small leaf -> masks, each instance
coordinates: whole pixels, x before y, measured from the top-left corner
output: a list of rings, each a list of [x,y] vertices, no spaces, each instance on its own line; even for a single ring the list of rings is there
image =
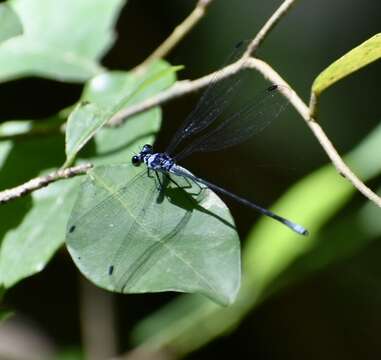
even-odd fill
[[[73,259],[83,274],[100,287],[123,293],[137,293],[166,291],[199,292],[222,304],[232,303],[237,295],[240,281],[240,249],[238,237],[229,211],[221,200],[209,190],[200,191],[195,184],[191,189],[184,179],[175,177],[180,186],[188,186],[187,192],[169,183],[164,195],[157,191],[155,180],[147,175],[146,170],[129,165],[98,167],[91,171],[87,180],[81,188],[79,196],[68,223],[67,245]],[[190,194],[198,194],[197,200]]]
[[[19,18],[12,8],[6,3],[1,3],[0,6],[0,43],[13,37],[22,34],[23,30],[22,25]]]
[[[76,155],[94,135],[111,117],[117,110],[147,98],[171,85],[175,80],[174,73],[179,67],[172,67],[163,61],[159,61],[151,65],[148,71],[143,74],[138,76],[127,72],[108,72],[97,76],[89,81],[81,98],[85,100],[79,104],[69,116],[66,132],[66,151],[67,159],[64,166],[66,166],[72,163]]]
[[[78,0],[13,0],[10,4],[21,20],[23,28],[23,35],[12,38],[0,44],[0,82],[18,78],[27,75],[41,76],[62,81],[83,81],[99,72],[103,69],[98,62],[100,58],[108,49],[114,41],[113,27],[116,17],[125,1],[121,0]]]
[[[317,97],[325,90],[336,82],[344,78],[371,63],[377,60],[381,57],[381,34],[377,34],[360,45],[350,51],[333,63],[322,72],[319,75],[315,80],[312,86],[312,91]]]
[[[108,119],[108,113],[102,112],[100,108],[95,104],[81,101],[74,109],[69,116],[66,129],[66,136],[65,147],[67,158],[64,167],[69,166],[73,161],[76,155],[87,142],[93,137],[95,133]]]

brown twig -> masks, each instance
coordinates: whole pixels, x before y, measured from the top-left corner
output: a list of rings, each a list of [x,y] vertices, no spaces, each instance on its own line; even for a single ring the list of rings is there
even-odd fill
[[[152,61],[166,57],[171,50],[187,35],[190,31],[201,19],[205,14],[208,6],[213,0],[199,0],[196,6],[193,11],[189,14],[183,22],[177,26],[166,40],[150,55],[139,65],[133,70],[137,72],[141,71],[147,67]]]
[[[257,70],[267,79],[272,83],[286,86],[291,89],[293,88],[284,81],[278,73],[269,65],[263,61],[256,58],[243,59],[243,58],[239,60],[223,69],[193,81],[180,81],[170,88],[149,99],[142,102],[129,108],[123,109],[112,117],[110,124],[115,125],[119,125],[129,117],[143,111],[188,93],[196,91],[208,85],[211,79],[217,81],[230,76],[245,68],[249,68]],[[319,124],[310,117],[309,108],[294,91],[284,94],[299,113],[305,121],[317,139],[340,174],[344,175],[361,193],[381,208],[381,198],[365,185],[350,169],[344,162]]]
[[[127,118],[131,116],[155,106],[162,104],[170,100],[205,87],[212,80],[217,81],[232,75],[241,70],[248,67],[259,71],[262,75],[273,83],[286,85],[291,89],[293,88],[284,81],[274,69],[265,62],[251,56],[260,45],[273,28],[290,9],[295,4],[296,0],[285,0],[281,5],[268,20],[255,37],[249,44],[241,59],[221,70],[193,81],[181,81],[176,83],[172,87],[149,99],[129,108],[121,110],[110,119],[109,125],[120,125]],[[319,142],[335,167],[339,173],[349,180],[365,197],[374,202],[377,206],[381,207],[381,198],[365,185],[351,170],[345,163],[338,153],[320,125],[311,117],[308,107],[294,91],[293,92],[284,94],[300,114]]]
[[[58,170],[51,173],[47,175],[34,178],[21,185],[14,188],[8,189],[0,192],[0,204],[7,202],[26,195],[34,191],[42,188],[55,181],[72,177],[79,175],[85,174],[93,165],[87,163],[65,169]]]
[[[259,71],[262,75],[273,83],[286,85],[291,89],[293,88],[283,80],[270,65],[259,59],[249,56],[255,51],[275,25],[286,13],[297,0],[285,0],[282,4],[265,24],[258,34],[249,45],[241,59],[229,65],[223,69],[192,81],[186,80],[177,82],[173,86],[150,98],[128,108],[123,109],[117,113],[109,120],[108,125],[117,126],[121,124],[128,118],[173,99],[198,90],[208,85],[212,79],[217,81],[230,76],[246,68],[250,68]],[[365,185],[350,169],[344,162],[321,127],[311,116],[307,105],[292,91],[284,94],[295,108],[300,114],[315,136],[340,174],[349,180],[361,193],[381,208],[381,198]],[[47,181],[42,181],[42,185],[36,187],[36,181],[41,178],[34,179],[14,189],[7,190],[0,193],[0,203],[5,201],[1,198],[12,199],[22,195],[16,195],[25,192],[27,193],[63,177],[53,177]],[[175,30],[171,36],[166,41],[169,41],[167,45],[159,47],[145,62],[150,58],[165,54],[186,34],[195,23],[191,22],[192,26],[184,25],[191,16],[189,16],[178,28],[183,30]],[[195,8],[204,11],[211,0],[200,0]],[[67,171],[74,168],[65,169],[52,174],[55,175],[62,171]]]
[[[247,49],[245,52],[244,57],[247,58],[254,54],[256,50],[261,44],[269,33],[285,14],[289,11],[291,7],[295,4],[296,0],[285,0],[277,10],[273,14],[267,21],[247,47]]]
[[[170,100],[177,98],[189,93],[194,92],[203,88],[209,84],[211,80],[218,81],[234,74],[243,69],[242,59],[230,65],[219,71],[215,72],[193,81],[188,80],[178,81],[171,87],[150,98],[130,107],[121,110],[112,116],[108,123],[109,126],[119,126],[130,117],[154,107],[165,103]]]
[[[302,117],[315,136],[337,170],[339,174],[346,178],[366,197],[380,207],[381,207],[381,198],[364,184],[351,170],[345,163],[322,128],[314,119],[310,117],[310,111],[308,107],[294,91],[291,93],[286,93],[284,94]],[[263,61],[258,59],[251,58],[247,63],[251,68],[258,70],[265,78],[276,84],[284,85],[291,88],[272,67]]]

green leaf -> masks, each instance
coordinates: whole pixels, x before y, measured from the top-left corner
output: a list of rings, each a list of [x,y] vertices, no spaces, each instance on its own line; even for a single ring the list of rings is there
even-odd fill
[[[7,221],[0,221],[0,284],[7,287],[20,280],[25,276],[35,273],[39,267],[43,267],[50,257],[55,245],[55,239],[51,238],[49,232],[43,233],[42,237],[38,237],[37,224],[41,227],[48,225],[45,221],[49,216],[49,209],[41,213],[38,206],[40,199],[37,192],[33,195],[34,199],[30,196],[5,204],[0,205],[0,218]],[[54,167],[61,163],[60,149],[63,145],[63,135],[55,134],[49,137],[26,138],[22,141],[13,142],[9,140],[0,142],[0,179],[1,189],[8,188],[18,185],[38,175],[46,167]],[[11,136],[23,134],[33,128],[32,121],[11,121],[0,125],[0,134],[4,136]],[[50,220],[49,226],[54,226]],[[33,215],[35,209],[37,214]],[[29,215],[34,216],[29,219]]]
[[[20,20],[17,15],[9,5],[8,3],[2,3],[0,6],[0,43],[13,37],[22,34],[23,29]]]
[[[75,0],[12,0],[10,4],[21,20],[23,27],[23,34],[0,44],[0,82],[31,75],[40,76],[62,81],[83,81],[101,71],[98,61],[114,42],[114,35],[112,29],[119,11],[124,3],[124,0],[83,0],[79,1]]]
[[[157,61],[143,74],[137,75],[127,72],[116,71],[103,73],[95,77],[88,82],[82,96],[83,101],[76,107],[69,117],[66,132],[66,152],[67,158],[65,166],[72,163],[77,154],[94,135],[111,117],[116,111],[140,101],[153,95],[170,86],[175,80],[174,72],[180,67],[172,67],[163,61]],[[137,116],[128,120],[130,121],[136,121]],[[147,114],[152,114],[156,110],[152,110]]]
[[[96,165],[105,164],[111,164],[131,162],[131,157],[139,151],[144,144],[152,144],[160,127],[162,114],[160,108],[156,108],[145,112],[134,117],[133,121],[127,121],[122,126],[115,128],[103,128],[98,131],[95,137],[94,148],[89,145],[90,151],[83,151],[81,155]]]
[[[0,218],[7,221],[0,221],[0,282],[5,286],[10,286],[25,277],[35,273],[38,269],[42,269],[50,258],[57,245],[57,240],[51,237],[50,230],[42,231],[43,226],[54,230],[54,221],[45,222],[51,216],[48,199],[40,198],[39,191],[30,196],[25,197],[0,206]],[[62,161],[63,136],[58,133],[48,137],[28,137],[20,141],[13,142],[9,140],[0,142],[0,179],[1,189],[14,187],[40,174],[46,168],[57,167]],[[0,126],[0,134],[7,136],[23,134],[33,128],[31,121],[13,121],[5,123]],[[58,220],[61,213],[61,209],[56,209],[56,215]],[[39,190],[44,194],[50,188]],[[64,232],[62,232],[60,242],[64,240]],[[6,149],[2,157],[2,149]],[[36,238],[40,232],[44,234]],[[42,209],[39,204],[43,204]]]
[[[176,78],[176,72],[184,67],[180,66],[171,66],[163,60],[157,60],[148,67],[143,73],[139,73],[119,71],[112,71],[103,73],[96,76],[86,83],[82,97],[83,100],[97,104],[101,108],[113,112],[141,101],[167,88],[175,82]]]
[[[7,218],[7,222],[0,223],[0,236],[3,240],[0,249],[0,279],[9,286],[43,268],[57,249],[64,243],[65,230],[61,225],[67,221],[72,205],[72,199],[76,192],[78,185],[69,185],[72,181],[77,183],[78,179],[70,179],[64,182],[59,182],[36,192],[31,196],[0,206],[0,217]],[[62,136],[57,134],[50,138],[40,137],[27,137],[21,142],[4,141],[0,142],[0,176],[2,188],[12,187],[40,174],[42,167],[58,166],[61,162],[62,154],[60,150],[62,146]],[[161,113],[159,107],[136,116],[136,121],[129,121],[117,129],[101,129],[95,137],[94,145],[83,155],[93,163],[128,162],[134,152],[138,150],[143,143],[153,143],[153,137],[160,125]],[[4,123],[0,127],[0,136],[7,137],[17,135],[25,135],[37,129],[30,121],[13,121]],[[64,195],[59,197],[63,202],[62,206],[58,209],[51,197],[40,198],[38,193],[47,191],[51,186],[54,191],[55,186],[59,186],[56,192]],[[25,245],[34,239],[36,230],[31,224],[40,221],[43,236],[39,237],[35,247]],[[25,260],[25,266],[19,266],[20,257],[14,255],[21,254]],[[48,127],[56,126],[55,121],[49,121],[49,126],[45,120],[44,125]],[[48,223],[40,220],[51,216],[53,220]],[[166,82],[174,80],[173,76],[166,76]],[[98,92],[98,101],[101,101],[101,92]],[[19,166],[21,157],[24,165]],[[104,91],[105,96],[110,93]],[[43,157],[45,162],[40,162]],[[20,270],[13,271],[16,267]]]
[[[11,287],[20,280],[42,270],[55,252],[63,244],[66,224],[68,219],[69,211],[73,205],[75,198],[75,191],[72,191],[79,185],[79,179],[71,179],[57,182],[32,194],[32,208],[27,214],[18,227],[8,232],[2,241],[0,255],[0,284],[7,288]]]
[[[337,60],[328,67],[322,72],[318,76],[313,83],[312,87],[312,91],[317,97],[325,90],[333,84],[373,62],[381,58],[381,34],[377,34],[353,49]]]
[[[104,112],[95,104],[87,102],[81,101],[74,109],[69,116],[66,128],[66,134],[65,149],[67,158],[64,167],[70,166],[73,162],[77,154],[94,135],[97,130],[108,120],[108,114]]]
[[[0,218],[8,220],[0,223],[0,279],[9,286],[43,268],[48,262],[53,254],[64,242],[66,229],[65,225],[70,213],[73,203],[72,199],[77,193],[80,179],[70,179],[50,185],[45,189],[34,192],[32,196],[28,196],[0,206]],[[62,162],[63,137],[59,134],[51,137],[32,137],[19,142],[5,141],[0,142],[0,179],[1,189],[18,185],[40,174],[43,167],[58,167]],[[141,114],[139,121],[126,123],[117,129],[105,129],[100,131],[95,138],[94,147],[86,154],[91,162],[98,163],[107,163],[121,161],[128,161],[135,150],[145,143],[152,143],[153,137],[160,125],[160,109],[155,110]],[[5,136],[9,135],[22,134],[30,130],[32,122],[13,121],[5,123],[0,126],[0,134]],[[54,191],[63,202],[61,206],[57,208],[52,196]],[[23,266],[19,265],[21,254],[23,258]],[[36,235],[43,233],[36,241]],[[35,222],[36,227],[32,226]]]
[[[255,226],[248,236],[243,257],[243,283],[236,301],[230,308],[220,308],[206,299],[188,295],[179,298],[141,322],[133,332],[134,342],[140,345],[157,348],[171,348],[177,355],[185,355],[197,349],[217,337],[234,329],[248,312],[257,306],[270,295],[280,288],[278,284],[291,279],[288,271],[296,261],[316,251],[325,242],[331,244],[330,238],[319,233],[322,228],[351,198],[356,189],[340,177],[330,164],[316,171],[293,186],[276,204],[273,209],[278,213],[284,213],[307,227],[312,235],[308,237],[299,237],[263,217]],[[381,141],[381,124],[345,158],[350,165],[365,181],[381,173],[381,153],[378,148]],[[368,240],[363,238],[350,246],[335,246],[324,251],[331,256],[321,256],[311,267],[309,272],[320,269],[328,264],[348,256],[367,244]],[[303,270],[293,274],[292,278],[293,282],[306,275],[307,271]],[[372,219],[378,218],[373,215],[367,215]],[[379,227],[373,232],[378,235]],[[346,224],[352,231],[351,224]],[[207,328],[202,324],[208,324]],[[281,277],[285,274],[286,279]]]
[[[156,179],[148,176],[145,169],[139,169],[129,164],[125,165],[98,167],[91,171],[87,180],[81,188],[79,196],[68,223],[67,245],[73,259],[83,274],[100,287],[123,293],[137,293],[166,291],[199,292],[222,304],[229,304],[233,302],[238,292],[240,281],[240,251],[239,240],[229,211],[221,200],[210,190],[200,191],[195,184],[189,189],[189,184],[182,178],[175,177],[180,186],[188,187],[187,192],[169,183],[164,195],[157,191]]]

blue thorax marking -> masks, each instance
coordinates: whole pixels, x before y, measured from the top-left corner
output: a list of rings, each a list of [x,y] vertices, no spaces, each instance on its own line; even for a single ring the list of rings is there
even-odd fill
[[[153,154],[146,154],[143,159],[144,163],[146,164],[148,168],[157,171],[164,171],[169,172],[173,165],[174,165],[174,161],[168,154],[164,153],[157,153]]]

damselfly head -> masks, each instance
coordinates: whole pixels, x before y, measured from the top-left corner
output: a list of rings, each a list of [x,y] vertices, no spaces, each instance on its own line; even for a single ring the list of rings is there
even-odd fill
[[[138,166],[143,162],[146,155],[152,155],[153,153],[153,147],[149,144],[145,144],[138,155],[136,155],[132,156],[131,161],[134,166]]]
[[[138,155],[134,155],[131,159],[132,164],[135,166],[139,166],[141,164],[142,160],[141,156]]]

